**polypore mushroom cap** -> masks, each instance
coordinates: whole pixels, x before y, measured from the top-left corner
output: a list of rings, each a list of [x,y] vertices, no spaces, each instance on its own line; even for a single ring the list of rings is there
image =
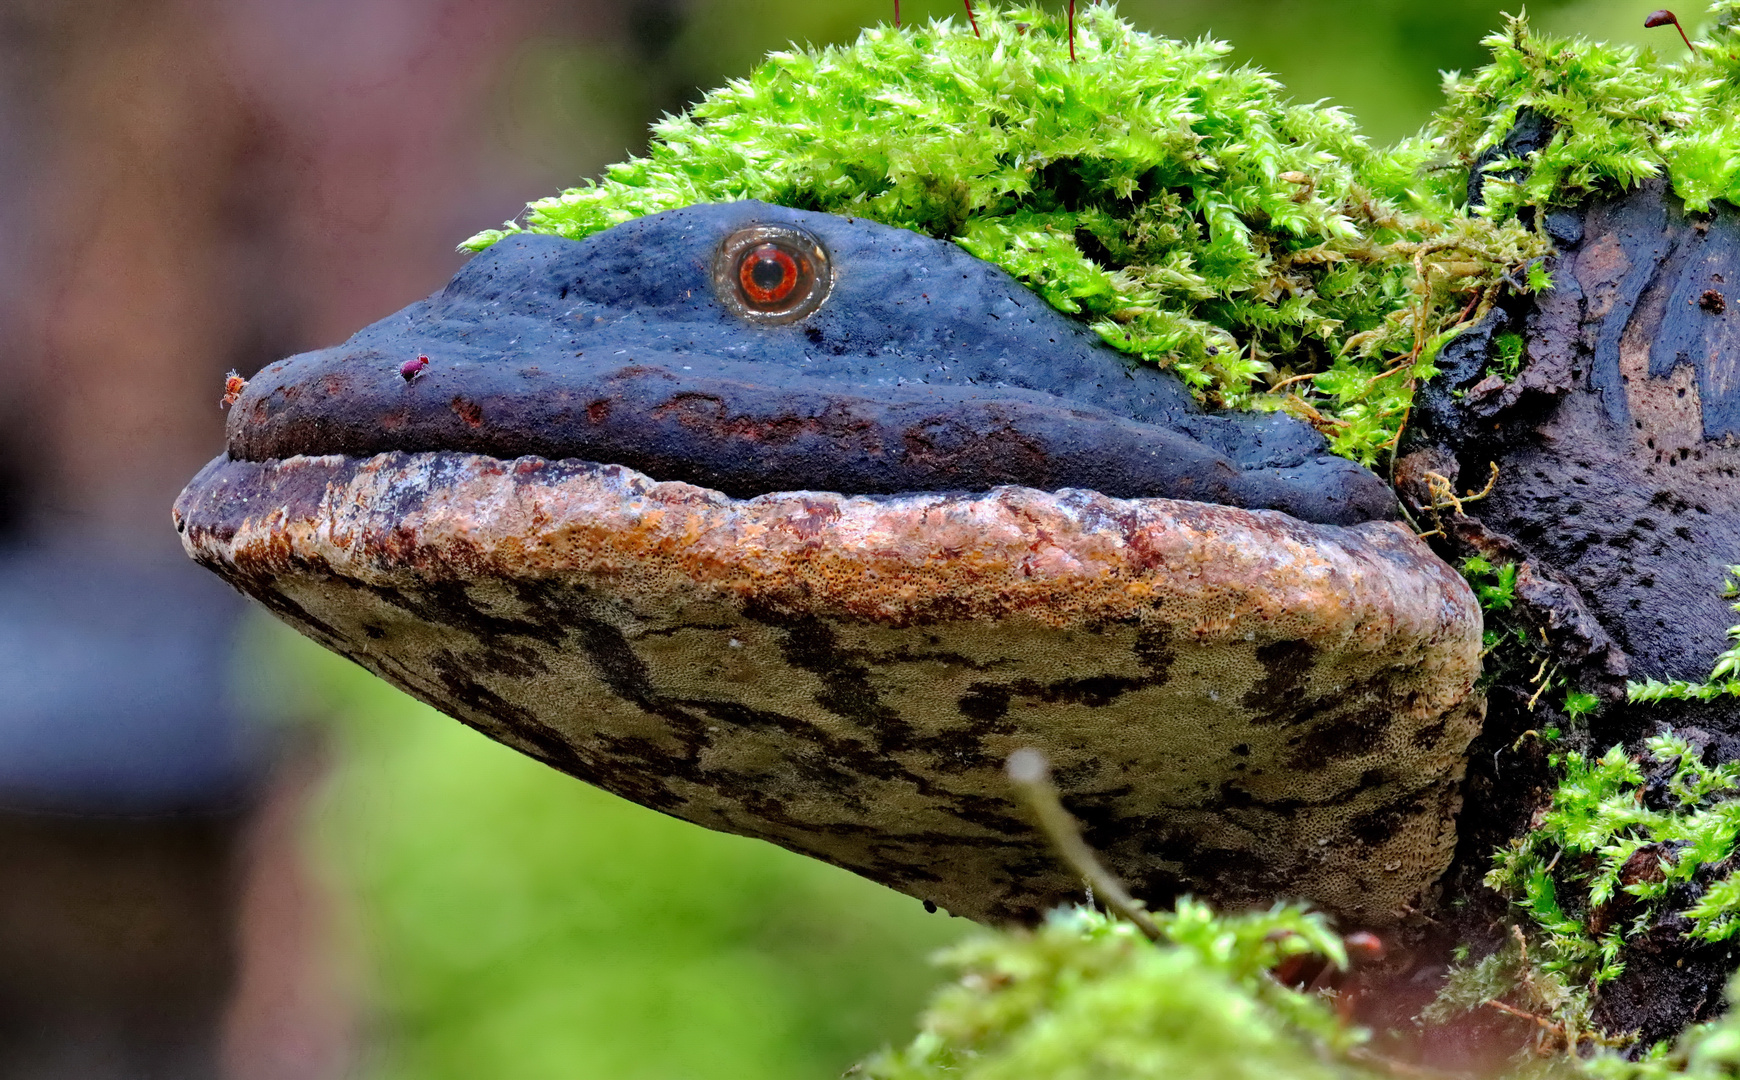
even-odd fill
[[[1460,761],[1478,720],[1479,612],[1465,584],[1398,524],[1391,489],[1290,416],[1204,412],[1174,374],[1133,364],[998,270],[947,243],[869,222],[747,202],[654,214],[582,240],[512,237],[476,258],[441,292],[331,348],[270,365],[237,396],[222,457],[184,493],[178,511],[189,550],[308,634],[495,737],[646,806],[811,853],[972,917],[1028,917],[1079,892],[1013,803],[1000,765],[1019,746],[1042,748],[1091,842],[1151,901],[1187,887],[1233,903],[1297,894],[1373,923],[1405,910],[1449,860]]]
[[[180,497],[175,516],[189,552],[310,636],[477,729],[571,774],[671,815],[814,855],[975,919],[1028,918],[1081,892],[1013,801],[1000,767],[1021,746],[1043,749],[1068,804],[1113,869],[1153,903],[1185,888],[1231,904],[1298,895],[1369,924],[1404,914],[1449,862],[1464,752],[1479,723],[1480,612],[1466,584],[1400,524],[1312,525],[1281,513],[1159,498],[1121,499],[1081,490],[855,496],[791,491],[746,499],[609,465],[441,452],[214,461]]]
[[[1177,376],[1111,351],[1095,333],[1046,305],[1006,273],[951,244],[872,222],[745,201],[680,209],[631,221],[578,242],[550,236],[512,236],[474,258],[439,293],[358,333],[341,346],[280,360],[251,379],[229,416],[228,449],[233,458],[268,460],[306,454],[460,450],[507,459],[528,455],[615,463],[742,497],[803,488],[861,493],[986,490],[1003,483],[1043,488],[1083,487],[1118,496],[1161,496],[1285,511],[1307,520],[1344,524],[1397,516],[1394,494],[1375,474],[1327,451],[1325,440],[1303,422],[1275,413],[1204,412]],[[792,259],[812,259],[807,293],[793,273],[789,309],[751,310],[748,298],[763,240]]]

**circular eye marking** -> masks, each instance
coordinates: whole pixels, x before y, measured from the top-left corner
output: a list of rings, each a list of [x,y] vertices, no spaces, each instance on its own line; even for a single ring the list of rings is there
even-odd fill
[[[715,257],[713,276],[716,291],[724,304],[745,321],[765,325],[789,323],[805,317],[819,307],[831,289],[832,277],[829,256],[818,238],[804,229],[785,225],[756,225],[737,231],[725,239]]]
[[[763,307],[784,304],[795,288],[799,278],[798,260],[775,243],[765,243],[751,250],[740,261],[739,278],[744,297],[752,304]]]

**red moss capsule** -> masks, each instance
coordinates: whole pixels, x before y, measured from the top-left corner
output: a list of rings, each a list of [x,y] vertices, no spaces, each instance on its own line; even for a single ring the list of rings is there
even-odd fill
[[[1676,16],[1670,9],[1659,9],[1649,14],[1646,18],[1644,24],[1645,28],[1655,28],[1666,25],[1673,25],[1690,51],[1696,56],[1698,49],[1690,40]]]
[[[429,357],[425,355],[419,355],[414,359],[405,362],[399,370],[401,376],[407,383],[413,380],[429,365]]]
[[[224,386],[224,393],[220,401],[220,408],[226,408],[234,405],[246,387],[247,383],[236,370],[232,369],[226,374]]]

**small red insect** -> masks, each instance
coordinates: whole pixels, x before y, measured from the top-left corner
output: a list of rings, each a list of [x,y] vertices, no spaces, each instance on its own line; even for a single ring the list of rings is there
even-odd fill
[[[1654,28],[1671,24],[1679,33],[1688,48],[1694,55],[1698,55],[1698,49],[1690,40],[1674,13],[1667,9],[1661,9],[1651,13],[1646,19],[1644,23],[1645,28]]]
[[[412,382],[430,363],[428,355],[419,355],[415,359],[407,361],[400,367],[399,373],[406,382]]]
[[[226,408],[234,405],[246,387],[246,380],[242,378],[236,370],[232,369],[225,376],[224,393],[220,401],[220,408]]]

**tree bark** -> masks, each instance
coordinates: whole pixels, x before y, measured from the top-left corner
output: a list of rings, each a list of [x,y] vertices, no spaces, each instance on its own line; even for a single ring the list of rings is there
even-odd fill
[[[1446,895],[1468,900],[1447,936],[1478,942],[1493,935],[1504,902],[1480,884],[1494,849],[1525,833],[1554,786],[1546,742],[1524,733],[1563,728],[1561,747],[1601,751],[1619,742],[1631,748],[1667,723],[1714,761],[1740,758],[1740,701],[1626,703],[1626,679],[1705,679],[1737,616],[1721,593],[1730,564],[1740,563],[1740,311],[1730,309],[1729,288],[1740,283],[1740,214],[1725,206],[1707,214],[1689,214],[1662,181],[1620,197],[1550,214],[1544,224],[1556,243],[1552,290],[1507,301],[1443,350],[1439,376],[1422,390],[1393,479],[1425,529],[1442,527],[1436,550],[1452,562],[1471,555],[1520,564],[1514,619],[1531,630],[1526,662],[1497,667],[1485,730],[1472,749],[1457,861],[1445,883]],[[1596,1019],[1611,1031],[1641,1030],[1644,1046],[1718,1012],[1735,957],[1727,946],[1695,944],[1684,936],[1679,904],[1666,904],[1656,926],[1626,946],[1626,973],[1600,995]],[[1508,333],[1524,338],[1526,365],[1508,384],[1487,374],[1498,338]],[[1598,694],[1603,705],[1580,724],[1563,712],[1564,693],[1571,689]],[[1497,467],[1489,496],[1446,506],[1444,479],[1460,494],[1484,485]]]

